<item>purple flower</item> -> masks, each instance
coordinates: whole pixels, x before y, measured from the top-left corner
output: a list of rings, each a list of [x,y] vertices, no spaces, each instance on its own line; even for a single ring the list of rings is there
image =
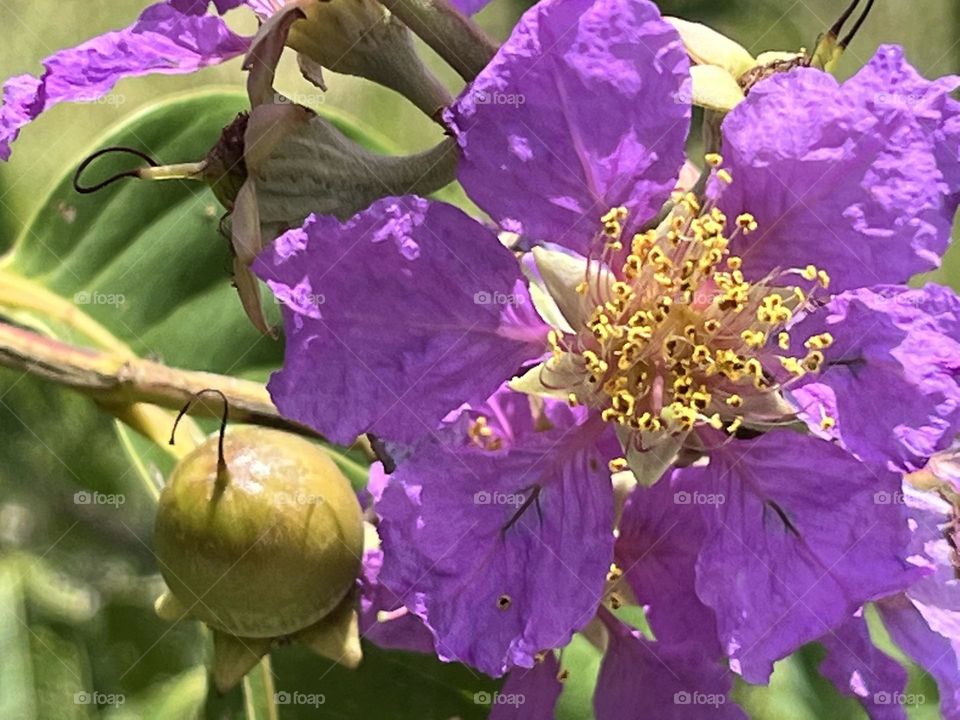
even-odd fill
[[[896,48],[884,47],[862,72],[842,86],[817,70],[801,68],[759,84],[723,125],[723,155],[707,156],[713,168],[707,196],[673,193],[689,124],[688,61],[675,32],[645,0],[546,0],[528,12],[498,54],[446,116],[463,150],[460,178],[474,201],[497,222],[501,237],[452,207],[411,196],[384,199],[346,222],[317,217],[283,237],[254,266],[284,305],[288,357],[269,385],[280,411],[341,443],[370,431],[387,441],[400,463],[377,503],[384,554],[380,578],[429,629],[440,657],[465,661],[493,675],[536,666],[536,659],[599,618],[608,646],[596,702],[599,717],[621,717],[648,693],[701,693],[737,717],[727,698],[732,672],[765,683],[775,661],[830,632],[843,633],[864,603],[896,595],[931,571],[908,561],[909,530],[904,506],[877,499],[899,492],[901,470],[920,466],[957,428],[955,297],[937,287],[913,292],[894,284],[936,264],[960,197],[960,177],[941,148],[957,146],[959,107],[947,94],[954,82],[921,80]],[[607,610],[627,600],[647,609],[652,639],[611,616]],[[640,484],[619,514],[610,477],[628,469]],[[880,91],[912,93],[915,103],[880,101]],[[890,406],[897,397],[906,412],[870,412],[870,402]],[[668,215],[651,222],[668,200]]]
[[[151,74],[185,74],[238,57],[254,48],[251,66],[257,70],[266,55],[261,42],[279,29],[266,21],[262,32],[255,38],[242,37],[232,32],[220,16],[240,6],[253,11],[263,22],[285,9],[313,21],[318,0],[213,0],[215,14],[209,14],[210,0],[164,0],[148,6],[133,25],[94,38],[74,48],[59,51],[43,61],[44,71],[39,77],[27,74],[11,78],[4,83],[0,111],[0,160],[10,159],[11,145],[22,128],[45,111],[62,102],[92,102],[106,95],[120,79]],[[312,66],[332,58],[343,66],[336,69],[365,77],[369,71],[368,63],[348,55],[370,53],[369,49],[356,48],[358,40],[344,35],[339,25],[347,15],[351,31],[366,37],[386,12],[373,0],[358,2],[337,0],[340,5],[324,0],[325,14],[316,15],[319,27],[312,27],[294,40],[307,56],[319,51],[319,59],[309,58],[311,79],[322,86],[322,79]],[[391,38],[402,50],[391,58],[411,62],[407,74],[416,75],[412,66],[417,61],[407,38],[394,31]],[[417,90],[417,84],[404,85],[402,73],[385,72],[373,79],[402,92]],[[454,4],[464,12],[477,12],[487,0],[465,0]],[[282,29],[281,47],[290,25],[289,17]],[[377,36],[368,40],[375,54]],[[321,37],[311,37],[312,30]],[[328,54],[325,46],[333,46]]]
[[[248,40],[233,33],[219,16],[242,3],[241,0],[219,0],[215,3],[217,15],[207,15],[208,0],[168,0],[150,5],[133,25],[92,39],[74,48],[57,52],[44,61],[44,73],[40,76],[22,75],[10,79],[3,85],[3,104],[0,108],[0,159],[9,159],[10,146],[22,127],[46,110],[62,102],[93,101],[108,93],[120,79],[150,74],[184,74],[237,57],[247,51]]]

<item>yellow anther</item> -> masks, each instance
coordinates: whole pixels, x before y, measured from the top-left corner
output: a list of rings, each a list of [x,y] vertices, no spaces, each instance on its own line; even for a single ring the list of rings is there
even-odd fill
[[[579,399],[575,393],[569,393],[567,397],[567,402],[570,407],[576,407],[579,403]]]
[[[488,426],[488,419],[484,416],[478,416],[468,428],[468,436],[473,444],[485,450],[491,451],[495,451],[500,449],[502,445],[501,439],[495,436],[493,429]]]
[[[829,274],[825,271],[821,270],[817,274],[817,280],[821,286],[821,287],[825,289],[829,288],[831,281]]]
[[[823,430],[827,431],[831,430],[835,427],[836,423],[835,419],[829,416],[824,415],[820,421],[820,426]]]
[[[628,215],[627,209],[621,206],[613,208],[604,215],[601,219],[604,229],[604,233],[610,238],[616,241],[621,237],[622,231],[622,224],[626,219]],[[622,249],[622,244],[621,247],[616,249]]]
[[[613,459],[609,461],[608,466],[611,473],[616,473],[624,471],[628,468],[628,464],[625,458],[619,457]]]
[[[743,398],[738,394],[732,394],[725,400],[726,404],[732,407],[737,408],[741,407],[743,403]]]
[[[575,289],[576,293],[580,295],[586,295],[588,288],[588,283],[584,280],[577,285]]]
[[[801,377],[805,374],[805,370],[797,359],[793,357],[779,357],[779,361],[782,367],[789,373],[797,377]]]
[[[635,405],[635,399],[633,395],[627,391],[621,389],[613,398],[613,408],[625,415],[632,415]]]
[[[711,167],[715,168],[720,166],[723,162],[723,156],[717,153],[710,153],[705,156],[705,160],[707,164]]]
[[[766,343],[767,338],[765,333],[748,329],[743,331],[741,334],[741,338],[748,347],[752,349],[761,349]]]
[[[809,281],[813,281],[817,279],[818,273],[818,269],[813,265],[807,265],[800,273],[802,278]]]
[[[727,426],[726,430],[730,435],[734,435],[739,429],[742,426],[743,422],[742,418],[737,417]]]
[[[611,422],[615,421],[619,419],[620,415],[617,411],[612,408],[605,408],[601,413],[601,417],[604,422]]]
[[[708,319],[704,324],[704,329],[707,333],[712,334],[717,332],[720,328],[721,324],[718,320],[714,319]]]
[[[831,347],[834,341],[832,334],[826,332],[810,337],[805,341],[804,345],[807,349],[818,350],[822,350]]]
[[[814,373],[819,371],[824,361],[824,354],[818,350],[811,350],[806,356],[802,362],[803,368],[809,372]]]
[[[737,224],[738,226],[744,234],[748,234],[757,230],[758,224],[754,216],[748,213],[744,213],[737,217]]]
[[[612,284],[612,291],[616,297],[627,300],[633,297],[634,293],[633,289],[627,282],[617,281]]]
[[[733,183],[733,178],[731,174],[728,170],[724,169],[717,170],[717,177],[724,183],[729,185]]]
[[[723,422],[720,415],[715,413],[709,419],[709,424],[713,429],[720,430],[724,428]]]
[[[698,410],[702,412],[709,406],[712,396],[703,390],[696,392],[691,395],[690,400],[691,404]]]
[[[742,265],[742,259],[738,256],[729,256],[726,261],[726,264],[729,269],[733,271],[741,269]]]
[[[779,348],[785,351],[789,349],[791,340],[788,332],[783,331],[778,334],[778,344]]]
[[[696,345],[691,354],[691,361],[698,366],[702,366],[708,364],[710,361],[710,352],[708,347],[704,345]]]

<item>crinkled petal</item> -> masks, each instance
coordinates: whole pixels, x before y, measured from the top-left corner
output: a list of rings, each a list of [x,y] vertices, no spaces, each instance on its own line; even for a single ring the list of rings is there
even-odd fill
[[[908,675],[902,665],[875,647],[871,640],[865,620],[858,615],[830,632],[819,640],[829,653],[820,667],[821,674],[829,680],[844,694],[856,698],[867,712],[871,720],[907,720],[904,704],[891,701],[904,694]]]
[[[960,720],[960,641],[947,639],[930,628],[918,610],[903,595],[877,603],[877,607],[893,642],[936,680],[940,696],[940,709],[944,720]]]
[[[329,216],[308,218],[303,227],[282,235],[254,264],[255,273],[269,285],[283,306],[287,346],[284,368],[272,376],[268,389],[283,415],[313,427],[335,442],[348,444],[361,432],[372,432],[389,441],[410,442],[433,430],[445,415],[465,402],[480,403],[528,360],[543,355],[546,327],[536,314],[516,260],[486,228],[451,206],[411,196],[382,199],[344,224]]]
[[[957,553],[954,547],[956,541],[955,512],[952,506],[938,494],[917,490],[905,482],[901,500],[905,503],[912,533],[911,542],[911,560],[919,566],[928,568],[931,573],[905,590],[907,595],[932,629],[947,638],[960,641],[960,581],[957,577]]]
[[[535,420],[528,397],[507,391],[492,399],[486,408],[467,412],[421,445],[395,471],[377,507],[385,557],[381,578],[434,631],[437,652],[442,659],[462,661],[496,677],[513,667],[533,667],[536,653],[567,644],[573,632],[590,622],[600,601],[613,553],[613,502],[608,461],[618,452],[610,432],[577,423],[577,416],[561,403],[546,402],[546,414]],[[470,427],[482,414],[501,447],[484,449],[470,437]]]
[[[699,492],[695,495],[665,479],[649,488],[638,487],[632,492],[624,508],[619,526],[620,532],[615,548],[615,561],[624,574],[637,602],[644,607],[652,630],[658,642],[675,643],[696,638],[703,648],[716,647],[715,655],[719,658],[722,652],[717,636],[715,613],[697,597],[695,586],[695,566],[706,535],[706,528],[700,506],[716,499]]]
[[[249,40],[233,33],[220,17],[206,14],[209,3],[201,0],[168,0],[149,6],[130,27],[96,37],[74,48],[62,50],[44,60],[44,74],[38,78],[26,74],[12,78],[3,85],[3,104],[0,108],[0,159],[8,160],[11,150],[10,145],[18,136],[20,129],[46,110],[61,102],[92,102],[108,93],[120,79],[154,73],[167,74],[191,73],[203,67],[220,63],[246,52]],[[240,3],[229,0],[216,3],[217,12],[222,13]]]
[[[697,593],[716,613],[721,643],[746,682],[767,682],[774,662],[847,620],[864,602],[898,592],[923,574],[906,560],[908,532],[902,505],[875,501],[876,492],[897,493],[900,486],[900,476],[869,468],[831,443],[789,431],[772,431],[753,441],[738,441],[712,454],[708,467],[692,467],[678,472],[684,491],[712,494],[717,502],[703,505],[708,532],[697,564]]]
[[[646,0],[545,0],[525,14],[506,43],[446,116],[464,150],[458,176],[473,200],[505,228],[535,240],[550,241],[584,252],[599,227],[599,218],[611,208],[622,205],[630,209],[636,222],[648,219],[658,211],[673,188],[684,157],[684,144],[689,128],[689,62],[676,31],[660,17],[656,6]]]
[[[554,709],[563,687],[558,678],[560,668],[556,655],[552,652],[546,652],[542,662],[537,662],[533,669],[515,668],[508,675],[496,698],[488,720],[555,720]]]
[[[737,720],[747,717],[729,696],[733,675],[697,642],[674,644],[647,641],[615,620],[608,619],[609,643],[601,665],[594,698],[594,704],[597,720],[635,720],[641,716],[662,720],[698,720],[705,718],[724,720]]]
[[[733,250],[743,256],[746,273],[758,278],[774,268],[803,267],[811,263],[829,271],[834,291],[885,283],[900,283],[919,272],[936,267],[948,244],[960,188],[955,156],[943,150],[948,141],[956,146],[958,105],[947,96],[960,78],[926,81],[904,60],[902,49],[885,45],[860,73],[841,85],[821,70],[802,68],[763,81],[727,118],[723,125],[723,155],[735,181],[721,199],[721,207],[731,218],[742,212],[752,212],[760,226],[758,232],[734,244]]]
[[[405,607],[401,599],[379,581],[379,576],[383,561],[383,552],[377,547],[365,551],[363,559],[363,573],[361,579],[361,597],[360,630],[361,636],[383,648],[428,653],[433,653],[432,635],[420,619]]]
[[[814,430],[841,443],[864,460],[907,470],[919,469],[937,451],[948,447],[960,430],[960,298],[950,289],[930,284],[919,290],[890,286],[844,292],[790,329],[796,352],[803,353],[802,342],[811,335],[828,332],[834,337],[834,345],[825,351],[827,368],[792,391],[792,400]],[[819,425],[823,412],[837,420],[831,431],[820,431]]]

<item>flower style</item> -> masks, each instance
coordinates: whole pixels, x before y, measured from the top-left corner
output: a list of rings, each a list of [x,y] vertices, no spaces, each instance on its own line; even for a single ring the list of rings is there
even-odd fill
[[[796,68],[758,83],[723,123],[723,155],[708,156],[710,183],[704,196],[674,191],[690,119],[688,58],[677,33],[646,0],[545,0],[524,15],[510,39],[446,115],[463,153],[458,177],[474,201],[495,220],[501,237],[452,207],[413,196],[387,197],[346,222],[319,216],[281,237],[253,266],[284,306],[288,356],[269,386],[280,411],[341,443],[369,431],[389,442],[399,462],[377,502],[384,556],[379,578],[430,629],[438,654],[511,679],[589,625],[603,625],[607,649],[596,699],[598,717],[620,717],[648,684],[624,680],[643,663],[651,684],[726,698],[731,670],[750,682],[766,682],[776,660],[844,625],[869,601],[898,594],[930,570],[909,562],[907,514],[901,504],[876,502],[876,493],[897,493],[902,476],[948,445],[960,424],[956,370],[959,300],[945,288],[906,289],[905,280],[938,264],[959,199],[960,104],[948,97],[957,79],[924,80],[891,45],[843,85],[816,68]],[[626,599],[647,608],[653,638],[623,623],[612,610]],[[641,484],[618,513],[610,476],[629,469]]]

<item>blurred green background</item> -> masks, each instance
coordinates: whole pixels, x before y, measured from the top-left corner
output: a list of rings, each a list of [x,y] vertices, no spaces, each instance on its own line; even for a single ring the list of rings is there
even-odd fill
[[[150,485],[171,468],[170,456],[118,427],[85,400],[8,371],[0,371],[0,718],[189,717],[203,701],[206,643],[198,626],[188,623],[171,628],[154,617],[150,606],[162,587],[149,546],[153,507]],[[0,166],[0,251],[20,235],[39,244],[18,261],[26,274],[68,298],[79,289],[123,289],[129,301],[125,308],[90,308],[90,312],[139,353],[157,355],[170,363],[261,378],[280,361],[279,350],[250,335],[227,283],[225,248],[216,234],[217,207],[207,191],[166,188],[153,194],[129,187],[76,203],[61,181],[109,127],[169,94],[210,86],[243,87],[239,60],[192,76],[133,79],[120,83],[105,103],[59,106],[25,129],[8,164]],[[492,685],[466,669],[368,648],[368,662],[352,675],[292,647],[279,652],[275,665],[282,689],[327,693],[324,707],[283,707],[282,717],[385,718],[483,717],[471,697]],[[6,0],[0,4],[0,77],[39,70],[42,57],[132,20],[146,2],[131,0]],[[807,49],[841,11],[847,0],[667,0],[659,4],[665,13],[707,23],[737,39],[751,51]],[[841,63],[840,76],[852,75],[883,41],[904,44],[911,62],[928,77],[960,72],[960,3],[955,0],[879,0],[872,17]],[[756,718],[863,718],[862,712],[819,679],[814,669],[822,651],[815,647],[778,666],[772,688],[738,691]],[[399,97],[363,82],[330,74],[325,107],[346,110],[406,152],[426,148],[439,140],[439,130]],[[243,100],[225,94],[206,118],[179,112],[175,132],[189,140],[158,145],[163,162],[195,160]],[[591,649],[577,644],[569,654],[585,671],[569,684],[560,706],[566,718],[587,717],[590,673],[597,665]],[[503,39],[527,4],[496,0],[477,17],[493,37]],[[86,490],[124,495],[122,506],[77,504],[73,494]],[[960,287],[960,251],[954,250],[935,279]],[[122,693],[126,702],[98,709],[75,693]],[[278,88],[291,93],[302,84],[294,64],[286,59]],[[431,64],[456,92],[456,76],[425,49]],[[123,248],[135,244],[150,262],[134,267]],[[914,717],[937,718],[936,708],[931,703],[912,711]],[[928,681],[916,675],[913,688],[934,698]],[[228,715],[236,709],[217,707],[207,713]],[[49,327],[49,331],[71,337],[69,328]],[[72,255],[70,243],[84,244],[84,251]],[[67,271],[57,265],[60,257],[70,259]],[[190,327],[205,327],[201,340]],[[100,213],[87,222],[84,211]]]

